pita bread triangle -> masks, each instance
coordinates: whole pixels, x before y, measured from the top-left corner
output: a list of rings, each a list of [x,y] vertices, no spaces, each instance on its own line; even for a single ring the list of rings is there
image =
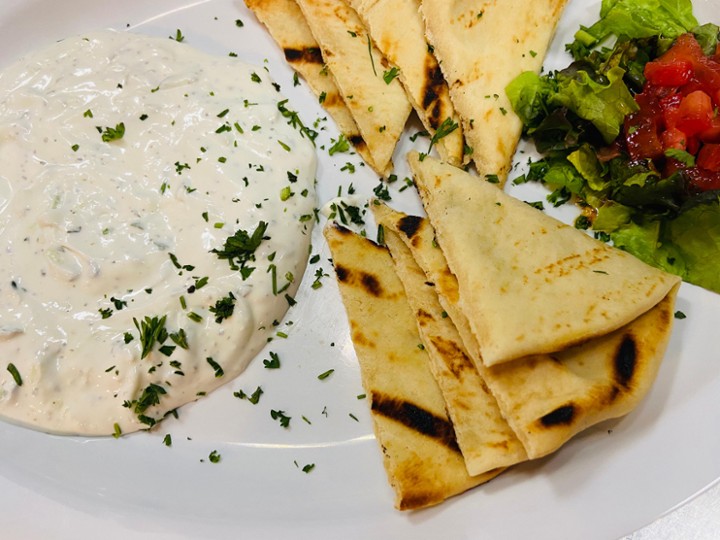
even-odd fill
[[[657,305],[645,314],[616,331],[553,355],[535,355],[491,367],[485,366],[479,356],[477,342],[469,326],[468,319],[460,308],[460,297],[457,280],[448,267],[442,251],[437,245],[433,228],[426,218],[407,216],[395,221],[394,226],[435,288],[441,304],[456,327],[480,376],[495,398],[503,416],[522,443],[530,459],[536,459],[555,451],[580,431],[601,421],[622,416],[634,409],[648,392],[656,376],[671,333],[674,301],[678,285]]]
[[[435,146],[442,159],[457,165],[463,164],[464,156],[464,140],[459,119],[450,101],[449,90],[436,59],[431,52],[425,37],[425,28],[420,11],[420,0],[350,0],[349,4],[354,8],[367,28],[374,43],[391,64],[397,69],[396,73],[406,91],[409,100],[427,131],[432,136],[440,130],[443,135],[454,125],[458,127],[443,136],[438,136]]]
[[[386,171],[392,168],[392,156],[412,108],[398,80],[392,80],[388,85],[382,77],[387,65],[381,53],[373,46],[366,30],[355,11],[343,1],[333,0],[297,0],[308,24],[323,53],[323,57],[348,108],[351,112],[377,170]]]
[[[506,467],[528,459],[524,448],[502,415],[495,398],[487,387],[468,354],[458,332],[439,301],[435,283],[431,282],[415,260],[410,247],[405,242],[408,238],[400,228],[414,218],[395,211],[382,204],[374,204],[372,208],[377,222],[384,227],[384,239],[391,253],[396,272],[404,286],[408,301],[415,314],[420,336],[430,359],[430,369],[442,392],[448,413],[454,426],[458,444],[462,453],[469,473],[475,475],[500,467]]]
[[[497,175],[502,186],[506,179],[521,132],[521,122],[514,113],[505,92],[506,86],[521,72],[539,70],[565,4],[568,0],[507,0],[500,2],[493,0],[422,0],[422,13],[425,21],[427,37],[439,62],[450,90],[450,95],[456,110],[463,120],[464,133],[467,143],[472,149],[471,156],[480,175]]]
[[[295,0],[245,0],[246,5],[266,27],[274,40],[281,48],[287,61],[305,80],[318,99],[322,99],[322,104],[336,123],[339,130],[368,164],[381,175],[387,175],[391,169],[379,170],[372,158],[353,118],[332,78],[324,69],[324,61],[319,47],[308,26],[300,9]]]
[[[503,470],[497,469],[474,477],[469,475],[457,444],[453,427],[446,414],[442,395],[429,369],[427,353],[418,346],[421,342],[415,321],[402,285],[394,271],[389,252],[384,248],[346,229],[328,224],[324,232],[332,255],[341,295],[347,313],[351,335],[359,362],[362,381],[370,404],[375,433],[382,450],[387,477],[396,494],[395,506],[401,510],[421,508],[435,504],[491,479]]]
[[[483,364],[491,366],[533,354],[552,353],[611,332],[632,321],[660,302],[680,280],[676,277],[651,267],[627,253],[604,244],[577,230],[506,194],[495,186],[462,170],[428,156],[422,157],[415,152],[407,156],[424,206],[451,270],[458,280],[461,306],[477,339]]]

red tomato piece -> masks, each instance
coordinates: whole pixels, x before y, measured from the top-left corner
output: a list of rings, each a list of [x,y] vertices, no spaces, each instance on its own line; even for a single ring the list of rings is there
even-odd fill
[[[711,123],[711,127],[699,133],[698,135],[701,141],[705,143],[720,143],[720,116],[717,115],[712,118]]]
[[[714,112],[711,97],[700,89],[690,93],[683,98],[678,108],[676,123],[676,127],[682,131],[688,136],[697,134],[711,127]]]
[[[701,191],[716,190],[720,190],[720,172],[711,171],[697,167],[693,167],[685,170],[685,173],[688,177],[692,186]]]
[[[720,144],[705,144],[698,153],[695,166],[708,170],[716,172],[720,172]]]
[[[674,127],[663,132],[661,137],[662,139],[663,148],[666,150],[670,148],[681,150],[686,150],[687,144],[687,137],[685,133]]]
[[[644,75],[648,82],[654,85],[668,87],[676,87],[684,85],[690,81],[694,70],[692,62],[685,60],[676,60],[671,62],[653,61],[646,64],[644,70]]]

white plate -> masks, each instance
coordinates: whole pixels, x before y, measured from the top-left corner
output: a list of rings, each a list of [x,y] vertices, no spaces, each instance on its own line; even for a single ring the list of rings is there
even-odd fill
[[[720,312],[720,296],[684,284],[676,307],[688,316],[678,321],[658,379],[647,399],[626,418],[602,424],[583,433],[551,457],[515,467],[490,483],[432,509],[414,513],[395,512],[372,430],[356,364],[334,278],[325,277],[319,290],[309,289],[318,266],[332,274],[319,228],[315,229],[313,253],[321,254],[322,262],[309,268],[296,305],[281,327],[291,338],[272,341],[261,358],[278,351],[283,365],[280,370],[266,370],[258,358],[243,376],[200,402],[181,409],[179,420],[167,420],[156,432],[131,435],[117,440],[55,437],[0,422],[0,536],[13,539],[144,538],[390,538],[464,538],[603,539],[620,537],[646,524],[711,484],[720,474],[720,354],[714,344]],[[169,36],[181,28],[188,44],[222,56],[235,51],[243,60],[265,65],[307,124],[325,115],[305,85],[297,86],[278,49],[240,0],[64,0],[3,0],[0,10],[0,64],[5,65],[25,52],[66,36],[102,27],[126,28],[151,35]],[[379,179],[353,155],[327,155],[327,143],[338,134],[332,124],[325,121],[320,143],[319,196],[323,204],[353,183],[360,201],[370,196]],[[548,61],[557,67],[568,59],[561,52],[580,22],[591,22],[600,6],[574,0],[566,11]],[[418,203],[411,189],[398,193],[406,172],[402,155],[412,143],[407,136],[395,156],[400,178],[391,191],[395,208],[411,211]],[[253,391],[260,384],[265,392],[256,407],[232,396],[235,390]],[[701,20],[710,20],[716,1],[696,0],[696,12]],[[270,419],[270,409],[282,409],[292,418],[290,430]],[[523,197],[540,199],[540,188],[530,185]],[[223,456],[218,464],[209,463],[208,454],[215,449]],[[354,175],[341,170],[347,161],[358,166]],[[161,444],[165,433],[172,434],[172,448]],[[322,382],[316,377],[330,368],[336,371]],[[414,144],[424,151],[428,140],[419,139]],[[308,474],[301,471],[305,464],[316,464]]]

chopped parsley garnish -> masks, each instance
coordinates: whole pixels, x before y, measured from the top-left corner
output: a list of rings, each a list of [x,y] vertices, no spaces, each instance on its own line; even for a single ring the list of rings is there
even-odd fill
[[[162,442],[165,446],[170,447],[172,446],[172,438],[170,434],[166,434],[163,439]]]
[[[288,124],[300,131],[301,135],[306,136],[314,145],[316,137],[318,136],[318,132],[311,129],[304,125],[297,112],[291,110],[286,107],[288,100],[286,99],[278,102],[277,107],[281,114],[288,119]]]
[[[452,118],[448,117],[438,127],[435,133],[432,137],[427,153],[429,154],[434,145],[440,140],[456,130],[460,126],[452,120]]]
[[[311,464],[306,464],[306,465],[302,467],[302,472],[306,473],[306,474],[310,472],[315,468],[315,464],[313,463]]]
[[[117,439],[118,437],[119,439],[122,434],[122,431],[119,424],[118,423],[114,423],[113,430],[113,437]]]
[[[97,310],[100,314],[102,319],[106,319],[110,317],[111,317],[113,312],[111,308],[101,308]]]
[[[284,428],[289,428],[291,417],[287,416],[284,411],[280,410],[271,410],[271,418],[279,421],[280,425]]]
[[[331,138],[332,146],[328,150],[329,155],[333,155],[336,153],[341,153],[348,152],[350,148],[350,144],[343,134],[340,134],[337,140]]]
[[[7,366],[7,371],[12,375],[13,379],[17,386],[21,386],[23,385],[23,381],[21,376],[18,370],[14,364],[10,362]]]
[[[139,333],[142,350],[141,355],[141,360],[149,355],[153,347],[156,342],[162,343],[167,336],[167,330],[165,329],[166,315],[159,318],[156,316],[153,317],[145,316],[143,320],[139,322],[136,318],[133,318],[133,322]]]
[[[326,371],[317,376],[318,380],[324,380],[328,378],[334,371],[334,369],[330,369]]]
[[[109,127],[105,127],[103,131],[101,127],[101,137],[103,142],[109,142],[117,140],[122,139],[125,133],[125,126],[123,122],[119,122],[121,123],[116,124],[115,128]]]
[[[211,357],[207,357],[206,360],[208,364],[212,367],[215,373],[215,378],[220,378],[224,376],[224,371],[220,365]]]
[[[176,31],[175,36],[169,36],[169,38],[178,42],[183,42],[185,38],[180,29],[176,29]]]
[[[215,315],[215,323],[221,323],[225,319],[233,315],[236,298],[231,291],[227,296],[215,302],[215,305],[210,307],[209,311]]]
[[[383,75],[383,79],[388,86],[392,81],[394,79],[399,75],[399,70],[397,67],[393,67],[389,70],[384,71]]]
[[[679,320],[685,319],[687,317],[686,314],[679,310],[674,313],[674,317]]]
[[[139,398],[128,405],[132,406],[134,412],[139,415],[143,415],[149,407],[160,404],[160,396],[167,394],[167,391],[162,386],[152,383],[143,390]]]
[[[264,367],[267,369],[276,369],[280,368],[280,360],[278,354],[273,352],[269,352],[270,360],[266,359],[263,360]]]
[[[263,392],[262,388],[259,385],[256,390],[252,394],[248,396],[244,391],[240,390],[233,393],[233,396],[240,399],[244,399],[248,400],[251,404],[255,405],[258,403]]]
[[[216,254],[219,259],[227,260],[232,270],[240,270],[243,280],[247,279],[254,269],[254,267],[249,267],[245,264],[255,260],[254,252],[258,248],[264,237],[268,225],[261,220],[254,232],[250,235],[245,231],[240,229],[231,236],[227,238],[222,249],[214,249],[210,251]]]

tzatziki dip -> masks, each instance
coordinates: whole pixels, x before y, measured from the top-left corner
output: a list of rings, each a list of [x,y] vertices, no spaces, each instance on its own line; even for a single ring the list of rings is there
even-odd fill
[[[293,111],[264,68],[247,65],[235,58],[212,57],[178,41],[105,30],[67,39],[25,57],[0,72],[0,405],[1,418],[49,432],[88,435],[120,434],[152,427],[171,411],[204,395],[240,374],[266,343],[292,303],[307,262],[316,203],[315,192],[316,154],[307,133],[297,129]]]

